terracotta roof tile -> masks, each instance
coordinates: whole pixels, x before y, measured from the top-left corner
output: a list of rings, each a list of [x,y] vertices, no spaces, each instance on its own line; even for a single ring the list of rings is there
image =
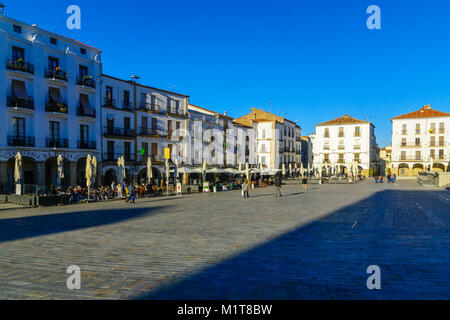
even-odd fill
[[[442,117],[449,117],[450,113],[443,112],[436,110],[432,109],[430,105],[427,105],[416,111],[402,115],[393,118],[390,120],[408,119],[421,118]]]
[[[350,116],[346,114],[346,115],[317,125],[317,126],[336,125],[351,124],[366,123],[370,123],[370,122],[362,120],[357,119]]]

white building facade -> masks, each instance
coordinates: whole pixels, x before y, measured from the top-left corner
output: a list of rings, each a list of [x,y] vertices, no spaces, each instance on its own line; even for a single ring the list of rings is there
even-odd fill
[[[391,163],[393,172],[400,176],[415,176],[421,171],[436,171],[445,172],[449,171],[450,153],[450,113],[443,112],[433,109],[428,105],[416,111],[392,118],[392,156]]]
[[[313,167],[317,170],[321,170],[323,175],[327,172],[330,172],[330,168],[338,167],[338,173],[342,174],[349,172],[353,163],[357,164],[360,174],[368,177],[370,172],[376,173],[377,157],[377,145],[374,131],[375,129],[374,125],[370,122],[356,119],[346,115],[345,116],[317,125],[315,134],[311,136],[311,140],[313,157]]]
[[[101,136],[99,112],[100,101],[99,86],[102,67],[100,50],[67,38],[21,22],[0,14],[0,167],[0,190],[11,191],[14,183],[13,176],[14,157],[19,151],[23,158],[23,166],[22,185],[56,185],[56,158],[62,154],[64,161],[65,185],[82,184],[87,153],[101,160],[101,151],[100,144]]]

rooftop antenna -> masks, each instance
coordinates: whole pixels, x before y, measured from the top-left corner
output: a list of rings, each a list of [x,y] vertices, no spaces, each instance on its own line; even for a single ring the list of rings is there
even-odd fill
[[[3,15],[4,14],[4,10],[5,6],[4,4],[0,3],[0,14]]]

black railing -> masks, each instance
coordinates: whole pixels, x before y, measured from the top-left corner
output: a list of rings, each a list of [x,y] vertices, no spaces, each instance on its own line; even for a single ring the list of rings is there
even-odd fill
[[[122,102],[122,109],[126,111],[131,111],[132,113],[133,109],[133,104],[130,102],[124,103],[126,102]]]
[[[45,110],[46,112],[65,113],[67,114],[68,112],[68,108],[66,103],[48,101],[47,103],[46,101]]]
[[[18,96],[11,95],[13,96],[8,96],[7,102],[7,106],[9,107],[16,108],[22,108],[34,110],[34,100],[30,97],[27,98],[27,99],[16,97]]]
[[[6,65],[7,70],[18,71],[29,73],[34,75],[34,65],[26,62],[22,59],[8,59]]]
[[[49,148],[68,148],[69,146],[68,139],[50,138],[46,138],[46,147]]]
[[[88,76],[78,76],[76,80],[76,84],[79,85],[94,88],[96,88],[96,81],[90,77]]]
[[[63,70],[49,69],[50,68],[46,69],[44,74],[45,78],[52,79],[56,79],[61,80],[67,82],[68,80],[68,76],[67,72],[61,71]]]
[[[78,149],[92,149],[92,150],[96,149],[96,141],[86,140],[78,140],[78,141],[77,145]]]
[[[121,153],[105,152],[103,155],[103,160],[106,161],[117,161],[119,157],[124,157],[125,161],[135,161],[136,158],[134,153]]]
[[[78,107],[77,110],[77,116],[84,116],[89,117],[96,118],[96,110],[94,109],[92,109],[92,113],[90,112],[85,112],[84,108],[82,107]]]
[[[174,108],[170,108],[166,110],[168,115],[183,116],[185,115],[184,111],[179,109]]]
[[[104,102],[103,106],[112,108],[116,108],[116,99],[106,97],[104,98]]]
[[[34,147],[35,145],[35,137],[23,136],[8,136],[8,146],[15,146],[30,147]]]
[[[161,112],[160,106],[157,104],[155,104],[144,102],[141,101],[139,105],[139,110],[141,111],[145,111],[159,113]]]
[[[158,136],[163,137],[167,136],[167,132],[164,130],[152,128],[140,127],[139,130],[139,135],[148,136]]]
[[[135,137],[136,135],[136,130],[133,129],[121,128],[109,126],[105,126],[104,129],[104,135],[109,136],[131,137]]]

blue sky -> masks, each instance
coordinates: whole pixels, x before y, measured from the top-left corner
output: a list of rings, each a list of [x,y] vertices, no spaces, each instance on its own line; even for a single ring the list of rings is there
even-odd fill
[[[391,137],[391,117],[415,110],[426,104],[442,111],[450,112],[450,40],[450,1],[380,0],[367,0],[227,1],[216,0],[202,1],[158,1],[74,0],[68,1],[0,0],[7,5],[6,15],[81,41],[103,50],[104,73],[128,79],[133,74],[140,75],[141,83],[190,95],[192,103],[237,117],[247,113],[252,105],[298,121],[306,135],[312,133],[315,125],[347,113],[357,118],[371,120],[375,125],[379,146],[389,145]],[[68,30],[66,26],[66,7],[72,4],[80,5],[82,15],[82,30]],[[381,8],[381,30],[369,30],[366,26],[366,8],[374,3]]]

